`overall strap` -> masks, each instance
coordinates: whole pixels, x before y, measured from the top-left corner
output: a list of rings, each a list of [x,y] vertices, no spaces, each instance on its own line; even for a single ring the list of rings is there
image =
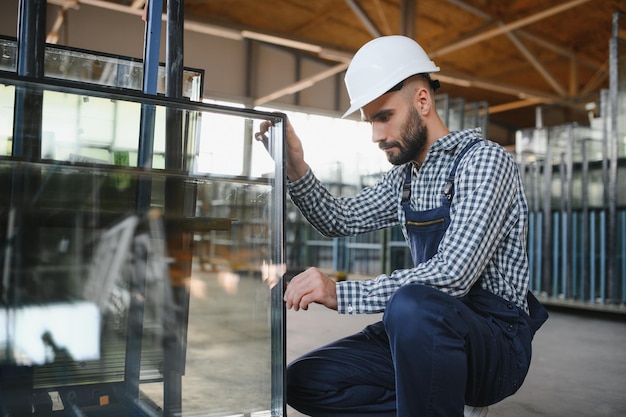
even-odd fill
[[[475,145],[481,141],[480,139],[476,139],[467,145],[460,153],[457,157],[447,179],[446,184],[444,190],[444,195],[447,200],[451,201],[454,195],[454,178],[459,164],[462,158],[468,150],[469,150]]]
[[[403,182],[402,197],[402,203],[409,203],[411,194],[411,188],[412,174],[413,168],[412,163],[408,163],[407,166],[404,183]]]

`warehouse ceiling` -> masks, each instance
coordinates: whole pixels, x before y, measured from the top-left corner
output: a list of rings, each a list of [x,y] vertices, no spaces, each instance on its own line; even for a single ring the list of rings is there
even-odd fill
[[[612,22],[616,11],[626,12],[626,0],[286,0],[184,0],[184,12],[187,28],[227,37],[250,39],[275,45],[309,55],[328,64],[330,71],[273,93],[268,100],[306,88],[312,88],[310,83],[342,71],[350,57],[362,44],[379,35],[405,34],[417,40],[441,69],[438,75],[443,87],[441,91],[452,98],[460,97],[469,102],[486,101],[490,110],[489,120],[510,130],[534,126],[536,122],[536,107],[541,104],[544,123],[548,125],[576,121],[584,123],[587,119],[585,104],[596,101],[600,90],[609,86],[609,40],[612,34]],[[121,8],[138,14],[144,6],[145,0],[83,0],[79,3]],[[59,5],[69,0],[48,1]]]

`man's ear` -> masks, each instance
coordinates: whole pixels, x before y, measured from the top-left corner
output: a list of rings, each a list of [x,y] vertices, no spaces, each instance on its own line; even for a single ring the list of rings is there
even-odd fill
[[[426,116],[430,113],[432,104],[432,97],[428,89],[421,86],[418,86],[415,91],[413,99],[413,104],[421,116]]]

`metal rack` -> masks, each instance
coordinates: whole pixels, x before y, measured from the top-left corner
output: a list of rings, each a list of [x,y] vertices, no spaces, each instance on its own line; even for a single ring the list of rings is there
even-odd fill
[[[134,107],[136,118],[124,121],[120,128],[141,124],[142,108],[150,107],[157,113],[178,112],[185,123],[179,129],[184,165],[178,169],[120,164],[115,160],[64,159],[58,156],[29,160],[11,155],[0,159],[0,183],[4,192],[0,201],[0,232],[4,237],[2,247],[2,274],[0,318],[0,406],[4,415],[23,415],[35,410],[37,415],[148,415],[178,415],[182,411],[233,414],[237,412],[283,414],[284,314],[281,279],[284,266],[284,190],[282,164],[282,118],[278,115],[136,94],[130,95],[89,86],[77,86],[51,80],[33,81],[5,74],[0,79],[0,89],[10,89],[17,96],[35,95],[42,98],[41,125],[53,118],[63,127],[75,126],[76,108],[69,105],[49,114],[47,100],[59,93],[80,98],[66,103],[112,101]],[[208,113],[239,117],[242,123],[272,119],[276,124],[271,150],[276,165],[271,176],[228,177],[214,171],[198,171],[192,163],[196,155],[195,130]],[[195,334],[213,334],[216,342],[221,339],[223,322],[242,330],[240,337],[222,342],[228,346],[223,363],[192,367],[192,375],[211,385],[213,373],[222,372],[245,376],[253,387],[242,384],[241,377],[219,389],[227,393],[240,392],[235,405],[217,397],[205,402],[203,396],[186,396],[182,381],[191,377],[187,362],[197,362],[197,351],[211,352],[211,346],[195,340]],[[217,266],[212,273],[199,271],[198,245],[202,237],[219,231],[231,234],[228,250],[232,253],[233,264]],[[223,274],[241,274],[232,266],[243,259],[256,275],[242,284],[236,300],[191,298],[193,283],[202,283],[220,293]],[[198,192],[206,187],[221,190],[212,197],[226,199],[235,190],[257,190],[256,197],[231,200],[228,211],[196,209]],[[155,137],[168,130],[167,118],[156,119],[152,127]],[[246,222],[250,213],[264,214],[262,223]],[[92,347],[86,352],[76,351],[76,339]],[[252,307],[252,316],[233,318],[234,310],[245,312]],[[240,228],[253,226],[258,239],[250,241],[250,230]],[[198,317],[198,308],[212,318]],[[243,370],[238,364],[254,358]],[[23,317],[31,317],[26,327]],[[217,143],[224,138],[210,138]]]
[[[516,148],[520,167],[524,175],[525,185],[531,211],[529,229],[529,256],[533,289],[542,296],[544,302],[595,310],[624,311],[626,297],[626,185],[617,180],[626,176],[626,72],[624,62],[626,54],[626,40],[619,37],[620,25],[624,26],[624,16],[616,13],[614,18],[613,37],[610,41],[610,89],[599,92],[599,115],[590,114],[590,126],[568,125],[524,130],[517,133]]]
[[[284,307],[282,301],[282,275],[284,271],[284,208],[283,135],[284,117],[280,115],[199,103],[203,71],[182,68],[177,27],[182,27],[181,2],[168,1],[168,42],[172,47],[164,66],[158,62],[161,15],[160,1],[150,2],[154,13],[148,15],[145,59],[141,62],[91,51],[44,46],[45,0],[21,2],[19,37],[0,42],[9,59],[0,69],[0,118],[9,129],[0,131],[0,183],[4,192],[0,200],[1,267],[0,304],[0,411],[1,415],[82,416],[168,416],[190,414],[231,415],[238,413],[254,416],[284,414]],[[267,175],[225,175],[212,167],[197,169],[201,141],[215,148],[223,140],[253,142],[251,134],[241,138],[235,131],[230,137],[201,136],[202,120],[215,115],[227,116],[246,126],[269,119],[275,122],[268,150],[275,164]],[[255,258],[246,260],[256,273],[252,280],[244,280],[231,267],[202,272],[198,248],[204,237],[218,231],[230,234],[237,222],[248,220],[247,213],[264,213],[263,224],[255,223],[260,238],[251,243],[246,232],[233,234],[229,249],[236,256],[253,250]],[[224,200],[232,190],[260,189],[266,198],[231,202],[228,213],[198,209],[198,195],[206,188],[224,190],[211,198]],[[267,149],[229,157],[254,164],[261,153],[267,158]],[[64,69],[88,68],[96,72],[70,71],[72,75],[59,72],[58,60],[65,61]],[[208,361],[200,354],[221,354],[220,361]],[[192,390],[200,387],[216,395],[200,395]],[[239,283],[239,290],[232,293],[232,282]]]

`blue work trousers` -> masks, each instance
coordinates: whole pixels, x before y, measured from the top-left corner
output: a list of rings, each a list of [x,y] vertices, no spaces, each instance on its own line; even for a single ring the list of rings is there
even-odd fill
[[[293,361],[287,368],[287,402],[297,410],[314,417],[352,416],[445,417],[462,417],[464,405],[483,406],[495,403],[517,391],[526,376],[531,358],[531,340],[538,325],[524,312],[511,303],[476,286],[464,298],[454,298],[436,289],[418,284],[402,286],[390,299],[382,321],[369,326],[360,332],[315,350]],[[540,324],[547,316],[534,320]]]

